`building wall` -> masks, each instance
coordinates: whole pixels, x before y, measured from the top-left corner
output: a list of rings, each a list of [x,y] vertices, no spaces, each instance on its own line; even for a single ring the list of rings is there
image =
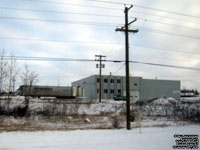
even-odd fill
[[[140,77],[130,77],[130,99],[133,101],[140,100],[141,96],[141,82],[142,78]],[[123,77],[123,84],[124,82],[123,86],[124,84],[123,89],[123,96],[126,96],[126,79],[127,78]]]
[[[176,99],[180,99],[180,93],[177,91],[180,91],[180,81],[162,80],[156,80],[146,79],[142,79],[141,86],[141,100],[148,100],[157,98],[166,97],[172,97]]]
[[[74,82],[72,82],[72,87],[76,87],[77,90],[79,86],[79,92],[79,94],[81,90],[80,89],[82,88],[84,89],[84,93],[83,96],[86,97],[93,99],[96,99],[97,97],[96,93],[95,76],[91,76]]]
[[[130,92],[131,100],[135,101],[136,100],[150,100],[155,98],[168,97],[174,97],[172,98],[180,99],[180,94],[176,91],[180,91],[180,81],[162,80],[142,79],[142,77],[130,77]],[[118,95],[122,96],[126,96],[126,81],[124,76],[103,75],[102,78],[102,99],[113,99],[113,96]],[[72,83],[72,86],[83,88],[84,88],[84,96],[92,99],[96,99],[99,98],[99,77],[98,75],[94,75],[89,77],[88,77],[78,81]]]
[[[123,93],[123,77],[117,76],[107,75],[105,76],[106,75],[102,76],[102,99],[113,99],[114,95],[122,95]],[[99,82],[97,82],[96,87],[96,89],[99,89]],[[99,80],[99,77],[100,76],[96,75],[95,74],[96,82],[98,78]],[[97,98],[99,98],[99,93],[97,93]]]

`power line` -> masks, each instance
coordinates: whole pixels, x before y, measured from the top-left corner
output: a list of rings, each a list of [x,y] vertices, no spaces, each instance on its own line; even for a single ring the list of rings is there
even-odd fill
[[[100,42],[90,41],[79,41],[65,40],[52,40],[38,39],[25,38],[11,37],[0,37],[0,39],[7,40],[19,40],[32,41],[47,42],[51,42],[66,43],[76,43],[91,44],[120,44],[118,43],[111,43],[107,42],[109,43],[104,42]]]
[[[94,16],[110,17],[122,17],[124,16],[109,15],[97,14],[83,13],[72,12],[66,11],[57,11],[47,10],[33,9],[18,8],[3,7],[0,6],[0,9],[12,10],[23,11],[30,11],[39,12],[52,13],[67,14],[81,15]]]
[[[113,10],[123,11],[123,9],[121,9],[110,7],[103,7],[88,5],[75,4],[63,2],[48,1],[44,0],[46,1],[42,0],[28,0],[34,2],[49,3],[55,4],[68,5],[83,7],[95,8]],[[197,22],[194,22],[190,20],[185,20],[174,18],[169,17],[155,14],[142,12],[136,11],[134,10],[129,12],[134,12],[136,13],[148,15],[160,17],[167,18],[169,19],[182,21],[187,22],[198,24]],[[90,0],[92,1],[94,0]],[[121,4],[123,4],[122,2]]]
[[[106,41],[103,47],[103,48],[100,49],[100,51],[102,51],[106,49],[107,49],[108,44],[110,46],[111,45],[111,41],[115,38],[116,34],[116,33],[115,31],[113,35],[111,39],[110,37],[110,39],[107,43]],[[112,47],[114,45],[113,43]],[[111,48],[110,49],[111,51]],[[101,55],[101,52],[100,53]]]
[[[200,38],[200,37],[193,36],[181,34],[175,33],[167,32],[160,30],[147,28],[138,26],[134,26],[136,27],[140,27],[138,28],[148,31],[146,32],[151,32],[155,33],[164,34],[168,35],[181,37],[195,39],[199,40]],[[141,29],[140,31],[142,31]]]
[[[116,26],[116,24],[112,23],[108,23],[94,22],[87,22],[79,21],[63,20],[55,20],[45,19],[47,20],[41,19],[27,18],[11,17],[6,17],[0,16],[0,19],[8,19],[28,21],[33,21],[46,22],[61,23],[78,24],[88,25],[103,26]],[[153,29],[137,26],[139,28],[146,30],[147,32],[151,32],[156,33],[169,35],[181,37],[188,38],[196,39],[200,39],[200,37],[190,36],[182,34],[173,33],[167,32],[160,30]],[[123,24],[119,24],[117,25],[122,25]]]
[[[92,25],[99,26],[116,26],[116,24],[110,23],[93,22],[91,22],[78,21],[64,20],[59,20],[43,19],[28,18],[12,17],[8,17],[0,16],[0,19],[19,20],[27,21],[31,21],[46,22],[61,23],[76,24]]]
[[[69,58],[64,58],[48,57],[33,57],[17,56],[3,56],[2,58],[8,59],[9,60],[15,58],[17,60],[27,60],[44,61],[72,61],[89,62],[94,62],[97,60],[93,59],[85,59]],[[163,67],[174,68],[180,69],[193,70],[200,71],[200,68],[189,67],[181,66],[172,65],[164,64],[153,63],[145,62],[134,61],[130,61],[128,62],[133,63],[147,65]],[[119,63],[123,63],[126,61],[122,60],[111,60],[107,59],[109,60],[102,60],[105,62]]]
[[[105,17],[113,17],[117,18],[122,17],[124,16],[109,15],[99,14],[83,13],[79,13],[66,11],[57,11],[45,10],[33,9],[17,8],[1,7],[0,5],[0,9],[12,10],[23,11],[31,11],[38,12],[53,13],[65,14],[80,15],[92,16]],[[142,20],[146,22],[150,22],[162,24],[170,26],[180,27],[183,28],[195,30],[200,30],[200,29],[196,28],[192,28],[178,25],[168,23],[156,21],[155,20],[147,19],[139,17],[138,19],[138,16],[137,19]],[[136,18],[136,17],[129,17],[132,18]]]
[[[185,20],[178,18],[174,18],[162,15],[154,14],[147,12],[149,13],[137,11],[133,10],[134,11],[130,11],[132,12],[140,14],[144,14],[145,15],[159,17],[167,19],[179,21],[189,23],[187,22],[199,25],[200,22],[195,22],[191,20]]]
[[[97,0],[84,0],[87,1],[97,2],[108,3],[113,4],[126,5],[124,4],[126,3],[115,2],[111,1]],[[131,5],[132,4],[125,4],[127,5]]]
[[[194,18],[198,18],[199,20],[200,17],[198,16],[191,15],[178,12],[177,12],[166,10],[155,8],[144,6],[138,5],[134,5],[134,7],[142,8],[147,9],[158,11],[169,13],[178,15],[190,17]]]
[[[200,53],[194,52],[190,52],[184,51],[180,50],[182,51],[178,50],[176,50],[165,48],[160,48],[152,46],[144,46],[146,45],[142,46],[144,45],[134,44],[135,47],[142,47],[151,49],[160,51],[169,52],[179,53],[184,54],[182,53],[186,54],[195,55],[200,55]],[[195,50],[193,51],[197,51],[199,50]],[[130,45],[132,45],[131,43]]]
[[[189,15],[191,14],[186,14],[178,12],[171,11],[162,9],[154,8],[140,5],[134,4],[129,4],[131,3],[125,5],[133,5],[135,7],[146,9],[157,11],[169,13],[178,15],[190,17],[197,18],[199,19],[200,17],[199,16]],[[87,1],[100,2],[105,3],[116,4],[123,5],[124,3],[110,1],[98,0],[85,0]]]
[[[125,63],[124,63],[113,73],[112,74],[114,75],[120,71],[125,65]]]
[[[187,67],[181,66],[170,65],[162,64],[153,63],[145,62],[134,61],[130,61],[130,63],[142,64],[147,65],[159,66],[162,67],[175,68],[181,69],[192,70],[200,71],[200,68]]]
[[[177,12],[175,12],[167,10],[160,9],[148,7],[134,4],[129,4],[131,3],[127,4],[128,5],[134,5],[132,6],[142,8],[154,10],[155,12],[155,10],[158,11],[165,12],[178,15],[187,16],[187,17],[200,18],[199,16],[197,16],[186,14],[181,13]],[[188,22],[188,21],[189,20],[183,20],[175,18],[168,17],[160,15],[149,13],[141,12],[133,10],[134,11],[129,11],[131,12],[135,12],[140,14],[151,15],[159,17],[169,18],[170,19],[177,20],[181,21]],[[124,3],[115,2],[100,0],[85,0],[87,1],[91,1],[95,2],[93,1],[100,2],[114,4],[118,4],[123,5]],[[193,22],[191,21],[189,21],[189,22]]]
[[[53,1],[39,0],[27,0],[30,1],[35,2],[48,3],[57,4],[61,5],[59,4],[64,5],[69,5],[73,6],[86,7],[93,8],[106,9],[110,9],[114,10],[123,11],[123,9],[113,8],[109,7],[95,6],[90,5],[76,4],[64,2],[57,2]]]
[[[63,40],[53,40],[37,39],[25,38],[9,37],[0,37],[0,39],[5,40],[19,40],[32,41],[45,42],[49,42],[66,43],[78,43],[89,44],[93,44],[110,45],[124,45],[124,43],[118,43],[120,42],[112,43],[110,42],[112,41],[107,42],[103,42],[91,41],[79,41]],[[142,47],[151,49],[156,50],[168,52],[183,53],[193,55],[200,55],[200,53],[194,52],[190,52],[179,50],[170,49],[166,48],[161,48],[153,46],[148,46],[136,44],[133,45],[135,47]],[[198,50],[193,50],[196,51],[200,51]],[[133,44],[129,44],[131,45]]]
[[[49,57],[34,57],[20,56],[3,56],[0,58],[4,58],[9,60],[15,58],[13,59],[20,60],[27,60],[42,61],[74,61],[87,62],[91,62],[96,60],[88,59],[83,59],[69,58],[63,58]]]
[[[180,28],[181,27],[182,28],[194,30],[198,30],[199,32],[200,29],[198,28],[194,28],[182,26],[168,23],[157,21],[149,19],[139,18],[137,16],[137,19],[142,20],[146,22],[149,22],[161,24],[170,26],[179,27]],[[132,18],[131,16],[130,18]],[[136,18],[135,16],[134,18]]]

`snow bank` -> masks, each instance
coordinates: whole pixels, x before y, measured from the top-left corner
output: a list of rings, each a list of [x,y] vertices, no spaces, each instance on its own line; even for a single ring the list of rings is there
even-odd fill
[[[99,103],[98,100],[65,100],[47,99],[43,100],[36,98],[31,98],[29,105],[29,112],[30,116],[45,115],[43,116],[66,115],[75,115],[80,114],[93,115],[97,115],[109,113],[113,113],[118,114],[126,112],[126,101],[102,100],[102,103]],[[199,117],[200,111],[200,103],[183,103],[180,101],[173,98],[160,98],[148,103],[141,105],[131,103],[131,111],[137,112],[140,111],[143,116],[152,116],[175,117],[180,117],[183,119],[192,119],[200,121]],[[9,111],[12,111],[13,108],[21,106],[24,106],[24,101],[25,101],[23,97],[15,97],[11,99],[9,106]],[[7,104],[8,100],[0,100],[0,109],[8,109]]]
[[[173,98],[160,98],[158,99],[157,99],[151,102],[150,104],[157,105],[171,105],[180,103],[181,102]]]
[[[185,97],[180,99],[182,100],[180,101],[185,102],[196,103],[200,103],[200,97],[186,97],[188,98]]]

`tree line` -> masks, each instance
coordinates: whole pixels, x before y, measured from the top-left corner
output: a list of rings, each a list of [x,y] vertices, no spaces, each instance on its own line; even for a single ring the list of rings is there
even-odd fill
[[[23,67],[20,67],[17,63],[14,53],[11,53],[9,56],[4,50],[0,50],[0,93],[1,95],[6,94],[14,94],[18,85],[20,84],[25,85],[32,85],[38,82],[38,74],[34,71],[31,70],[29,65],[26,62]]]

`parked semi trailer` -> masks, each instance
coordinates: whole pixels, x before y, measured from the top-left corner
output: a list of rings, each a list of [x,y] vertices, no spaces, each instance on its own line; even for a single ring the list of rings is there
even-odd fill
[[[25,96],[38,97],[49,97],[66,98],[75,98],[75,96],[73,92],[73,88],[70,86],[46,86],[34,85],[30,86],[26,85],[21,85],[17,91],[17,94],[21,96]]]

